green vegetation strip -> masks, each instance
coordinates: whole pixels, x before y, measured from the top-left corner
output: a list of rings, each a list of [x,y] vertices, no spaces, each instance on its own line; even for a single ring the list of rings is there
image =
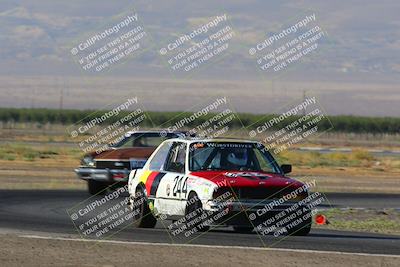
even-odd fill
[[[29,109],[7,108],[0,108],[0,121],[5,122],[29,122],[59,124],[67,125],[74,124],[79,122],[84,123],[89,121],[103,113],[108,112],[104,110],[95,111],[91,110],[67,110],[45,109]],[[330,116],[329,119],[333,125],[332,131],[341,132],[364,133],[396,133],[400,132],[400,118],[386,117],[371,117],[349,116]],[[167,121],[170,126],[174,121],[178,121],[184,117],[192,114],[185,112],[147,112],[153,122],[154,125],[142,125],[152,127],[165,124]],[[238,116],[243,124],[247,126],[251,125],[260,120],[266,121],[276,116],[273,114],[255,114],[239,113]],[[202,123],[216,114],[208,114],[207,116],[203,116],[187,126],[192,127]],[[319,123],[319,131],[328,130],[331,126],[328,120],[324,120]],[[120,112],[120,114],[106,121],[111,124],[130,113],[129,112]],[[285,125],[281,124],[274,125],[274,129],[280,129],[289,123],[298,119],[298,116],[292,116],[290,120],[285,120]],[[232,120],[231,127],[241,128],[242,126],[238,120]],[[146,123],[151,124],[148,120]]]

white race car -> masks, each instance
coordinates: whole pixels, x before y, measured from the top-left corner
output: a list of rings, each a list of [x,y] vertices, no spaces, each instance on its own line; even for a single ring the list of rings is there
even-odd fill
[[[233,139],[169,139],[160,144],[148,160],[142,169],[133,170],[130,174],[128,184],[130,196],[129,203],[132,210],[136,210],[134,223],[136,227],[152,228],[156,225],[157,219],[166,219],[174,221],[178,221],[186,217],[185,222],[201,215],[202,219],[191,225],[197,227],[202,223],[202,230],[207,229],[211,225],[226,225],[233,226],[234,230],[242,232],[249,232],[269,218],[295,205],[297,210],[303,209],[303,222],[290,228],[287,232],[304,236],[309,233],[311,225],[311,211],[298,204],[308,196],[308,189],[300,182],[285,176],[291,169],[291,165],[278,165],[270,153],[259,142]],[[286,196],[285,201],[277,203],[279,199]],[[223,215],[216,216],[218,212]]]

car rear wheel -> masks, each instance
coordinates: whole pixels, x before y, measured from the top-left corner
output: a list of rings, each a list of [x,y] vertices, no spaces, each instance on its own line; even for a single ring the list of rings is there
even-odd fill
[[[157,220],[153,215],[149,207],[146,196],[145,197],[144,190],[140,187],[136,188],[136,193],[133,202],[134,221],[133,225],[137,228],[154,228],[157,222]]]
[[[88,192],[92,195],[101,194],[105,194],[106,188],[107,188],[107,184],[105,184],[105,183],[93,180],[88,180]]]

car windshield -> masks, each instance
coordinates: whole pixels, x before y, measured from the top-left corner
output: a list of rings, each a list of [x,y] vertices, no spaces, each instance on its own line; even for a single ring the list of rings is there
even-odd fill
[[[119,148],[140,147],[156,147],[161,143],[167,139],[173,138],[177,137],[177,135],[172,133],[168,133],[166,136],[162,136],[158,133],[135,133],[125,138],[115,145],[113,147]]]
[[[281,173],[281,170],[270,153],[261,144],[253,143],[246,143],[212,142],[208,143],[195,143],[191,145],[190,154],[190,171],[209,170],[227,170],[250,171],[263,171],[273,173]]]

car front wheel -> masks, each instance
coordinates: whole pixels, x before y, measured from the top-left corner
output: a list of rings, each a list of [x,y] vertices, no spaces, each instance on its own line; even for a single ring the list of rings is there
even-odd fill
[[[202,207],[202,204],[196,193],[192,192],[191,192],[188,197],[188,201],[185,212],[185,217],[188,218],[193,218],[186,221],[187,227],[189,229],[196,229],[196,231],[203,232],[210,230],[210,226],[204,224],[204,220],[196,220],[196,217],[202,217],[202,216],[205,212]]]
[[[254,229],[253,227],[241,226],[233,226],[234,231],[240,233],[252,233],[253,229]]]
[[[311,214],[310,217],[302,223],[297,227],[292,230],[289,234],[296,236],[304,236],[308,235],[311,230],[312,221]]]

